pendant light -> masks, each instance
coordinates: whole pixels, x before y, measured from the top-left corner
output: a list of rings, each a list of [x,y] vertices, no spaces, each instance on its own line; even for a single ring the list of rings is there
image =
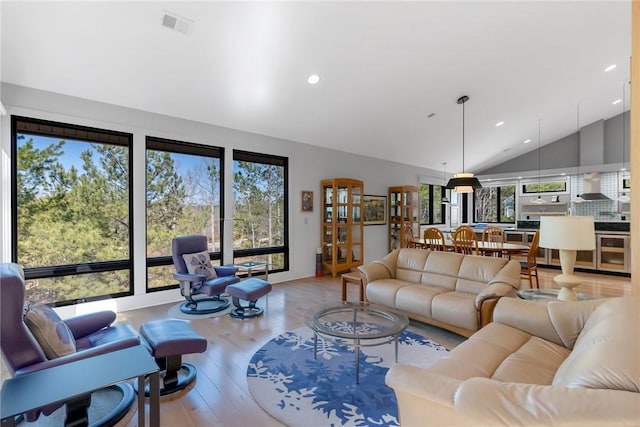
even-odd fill
[[[446,188],[445,190],[445,195],[443,196],[441,200],[441,204],[445,205],[450,204],[450,200],[446,197]],[[443,162],[443,175],[444,177],[443,182],[445,182],[447,181],[446,168],[446,162]]]
[[[538,186],[537,190],[538,194],[537,198],[532,202],[536,204],[542,204],[546,202],[542,199],[540,194],[541,188],[541,160],[540,162],[541,154],[541,121],[539,118],[538,123]]]
[[[580,145],[580,127],[579,123],[580,117],[580,112],[579,103],[577,106],[577,126],[578,148],[578,152],[577,175],[577,182],[581,181],[580,180],[580,160],[581,162],[580,156],[581,152]],[[572,202],[577,203],[581,203],[587,201],[581,197],[578,193],[574,199],[572,199]]]
[[[618,179],[618,189],[619,191],[620,181],[624,179],[624,173],[627,169],[625,160],[626,156],[626,152],[625,148],[626,144],[625,109],[625,83],[623,80],[622,87],[622,167],[620,170],[620,179]],[[622,192],[618,191],[619,196],[617,200],[621,203],[630,203],[630,196],[626,192],[623,185]]]
[[[464,105],[470,98],[465,95],[457,99],[457,104],[462,104],[463,119],[462,122],[462,172],[453,175],[455,176],[449,180],[446,186],[447,189],[453,189],[454,192],[461,193],[471,193],[478,188],[483,188],[479,181],[474,175],[473,173],[465,173],[464,168],[464,140],[465,110]]]

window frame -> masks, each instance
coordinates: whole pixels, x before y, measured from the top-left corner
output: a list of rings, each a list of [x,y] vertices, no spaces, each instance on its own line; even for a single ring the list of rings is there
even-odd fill
[[[434,190],[439,187],[441,191],[440,200],[446,196],[446,187],[441,185],[425,183],[418,184],[419,194],[422,194],[421,187],[424,186],[429,186],[429,198],[428,202],[429,220],[428,222],[423,222],[423,218],[421,214],[420,219],[420,226],[431,225],[442,225],[446,224],[446,208],[441,204],[440,218],[440,222],[434,222]],[[422,212],[422,206],[420,206],[420,212]]]
[[[232,256],[235,264],[236,258],[250,257],[255,256],[277,254],[282,253],[284,258],[283,263],[283,268],[273,269],[269,268],[269,273],[273,273],[289,271],[290,265],[289,222],[289,161],[288,157],[274,155],[234,149],[232,156],[232,162],[238,161],[258,163],[280,166],[284,167],[283,180],[283,223],[284,227],[283,232],[283,246],[276,246],[259,248],[237,249],[233,249]],[[261,274],[261,272],[257,272],[252,275]],[[234,186],[235,181],[230,185]]]
[[[147,150],[161,151],[170,153],[192,155],[199,155],[203,157],[219,158],[220,170],[220,218],[219,223],[220,243],[220,251],[216,252],[209,252],[210,259],[220,261],[224,259],[224,201],[225,197],[224,168],[224,156],[225,152],[224,148],[213,146],[146,135],[145,138],[145,277],[148,277],[148,269],[151,267],[160,267],[173,265],[173,260],[172,256],[149,257],[146,255],[147,241],[147,230],[148,226],[147,217],[146,183],[147,155]],[[158,287],[150,288],[147,280],[145,286],[146,292],[149,293],[162,291],[170,289],[175,289],[180,286],[177,282]]]
[[[125,270],[129,270],[129,287],[128,291],[68,300],[55,301],[51,305],[58,307],[133,295],[135,287],[134,280],[134,271],[133,202],[134,195],[133,190],[133,133],[112,130],[23,116],[11,115],[11,122],[11,238],[11,256],[12,262],[19,263],[18,254],[18,148],[18,133],[26,133],[50,138],[71,139],[83,142],[109,144],[127,147],[129,175],[128,182],[128,215],[129,219],[128,236],[129,256],[127,260],[104,261],[85,263],[78,263],[40,267],[24,267],[24,274],[25,280],[46,279],[69,276],[73,276]],[[27,130],[18,130],[20,122],[37,128]],[[47,132],[38,128],[60,128],[60,130]],[[119,139],[125,139],[127,143],[121,143]],[[82,136],[73,135],[83,132]],[[64,134],[65,129],[68,133]]]
[[[476,197],[477,193],[474,191],[472,199],[473,213],[473,219],[474,223],[481,222],[481,223],[500,224],[515,224],[517,220],[517,199],[516,201],[517,182],[497,182],[491,185],[486,185],[482,188],[497,188],[494,202],[496,203],[496,213],[497,221],[489,221],[485,220],[479,221],[476,215]],[[502,187],[513,187],[514,207],[513,205],[514,217],[513,221],[501,221],[502,215],[501,191]]]

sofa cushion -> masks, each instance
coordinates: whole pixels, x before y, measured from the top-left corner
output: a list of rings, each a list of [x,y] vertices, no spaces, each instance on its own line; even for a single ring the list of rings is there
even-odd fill
[[[507,357],[503,361],[493,374],[491,378],[506,382],[547,385],[550,385],[558,368],[571,352],[566,348],[532,335],[523,345]]]
[[[422,283],[446,288],[450,290],[454,290],[457,279],[458,272],[465,255],[454,253],[433,251],[435,252],[427,251],[430,253],[423,268],[424,269],[420,281]]]
[[[419,315],[428,317],[432,317],[432,302],[434,297],[449,290],[441,287],[418,284],[410,284],[397,290],[395,302],[395,308]]]
[[[37,303],[29,306],[25,314],[25,323],[44,352],[48,359],[53,359],[76,352],[76,344],[73,335],[67,325],[63,322],[55,311],[45,304]]]
[[[474,377],[490,378],[506,358],[517,350],[530,339],[530,335],[517,329],[497,323],[491,323],[475,333],[467,340],[456,346],[454,350],[445,354],[429,368],[430,371],[460,380],[464,380]]]
[[[424,268],[427,257],[430,255],[430,251],[426,251],[422,249],[404,249],[399,252],[396,264],[395,278],[409,282],[419,283],[422,272]]]
[[[379,279],[366,285],[366,297],[369,302],[380,304],[395,308],[396,296],[399,289],[412,284],[408,282],[396,279]]]
[[[447,323],[462,328],[474,331],[478,329],[478,312],[475,306],[475,299],[476,295],[457,291],[451,291],[434,296],[431,310],[433,319],[442,322]]]
[[[461,263],[455,290],[463,292],[467,292],[477,294],[481,292],[505,266],[509,260],[505,258],[477,256],[466,256]]]
[[[574,346],[573,350],[557,371],[552,384],[567,387],[582,387],[598,389],[610,389],[628,391],[636,393],[640,392],[640,364],[636,356],[640,353],[640,341],[637,336],[638,324],[640,324],[640,298],[621,297],[612,299],[598,306],[588,319]]]
[[[185,262],[189,274],[196,274],[203,275],[209,279],[217,277],[217,274],[211,263],[209,254],[207,251],[197,252],[198,253],[183,254],[182,256]]]

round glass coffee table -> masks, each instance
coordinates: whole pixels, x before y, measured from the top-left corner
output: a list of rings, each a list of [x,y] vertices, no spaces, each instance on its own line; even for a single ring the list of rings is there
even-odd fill
[[[333,340],[345,345],[349,345],[355,347],[356,383],[359,384],[359,369],[360,347],[375,346],[395,342],[395,358],[396,364],[398,357],[398,336],[410,325],[407,316],[385,307],[364,302],[344,302],[333,306],[324,307],[310,313],[305,319],[307,324],[314,331],[314,358],[317,358],[317,346],[318,336],[324,339]]]
[[[536,301],[546,302],[554,300],[558,301],[557,300],[559,289],[546,289],[522,289],[517,292],[517,296],[522,299]],[[583,300],[592,299],[592,296],[582,293],[577,293],[578,300]]]

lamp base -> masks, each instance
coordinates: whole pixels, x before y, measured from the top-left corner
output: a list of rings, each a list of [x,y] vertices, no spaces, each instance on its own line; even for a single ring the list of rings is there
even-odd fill
[[[571,274],[561,274],[554,277],[554,280],[561,288],[559,293],[557,299],[561,301],[577,301],[578,297],[576,291],[572,288],[574,288],[582,283],[579,278]]]

